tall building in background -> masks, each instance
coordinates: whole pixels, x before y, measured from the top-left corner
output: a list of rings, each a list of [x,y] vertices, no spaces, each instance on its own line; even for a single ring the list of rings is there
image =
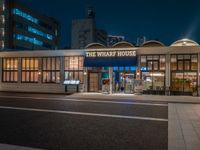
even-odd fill
[[[72,21],[71,41],[71,48],[76,49],[80,49],[85,48],[88,44],[96,42],[100,43],[106,46],[107,44],[107,32],[101,29],[98,29],[96,25],[95,16],[95,12],[93,8],[89,8],[87,11],[87,17],[83,19],[79,19],[75,20]]]
[[[124,41],[125,41],[125,37],[123,36],[122,36],[108,35],[107,40],[107,46],[110,47],[119,42]]]
[[[28,8],[22,4],[19,3],[14,0],[0,0],[0,49],[3,50],[32,50],[36,49],[38,50],[53,49],[58,49],[59,45],[60,37],[60,26],[58,22],[53,18],[38,14],[29,8]]]

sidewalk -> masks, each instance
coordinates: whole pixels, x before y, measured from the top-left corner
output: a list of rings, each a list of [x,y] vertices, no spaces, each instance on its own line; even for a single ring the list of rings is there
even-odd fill
[[[121,99],[130,100],[134,100],[149,101],[147,100],[153,101],[157,101],[173,103],[189,103],[200,104],[200,97],[188,96],[174,96],[156,95],[140,95],[128,94],[120,93],[109,95],[111,94],[94,93],[77,93],[72,95],[66,96],[69,98],[77,98],[82,97],[80,98],[97,99]]]
[[[168,150],[199,150],[200,148],[200,105],[190,104],[169,104],[168,109]]]

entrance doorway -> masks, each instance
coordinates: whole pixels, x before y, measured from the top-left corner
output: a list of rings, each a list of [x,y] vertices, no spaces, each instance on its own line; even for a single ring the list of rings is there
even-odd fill
[[[135,72],[128,72],[130,73],[122,72],[115,72],[114,74],[114,78],[115,82],[113,83],[115,83],[114,88],[115,86],[115,92],[133,93],[134,93],[134,84],[135,76]]]
[[[98,92],[99,90],[99,74],[97,73],[89,73],[89,92]]]

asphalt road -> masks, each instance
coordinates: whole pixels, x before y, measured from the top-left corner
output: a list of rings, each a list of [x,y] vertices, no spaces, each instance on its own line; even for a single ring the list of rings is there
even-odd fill
[[[22,94],[14,95],[10,96],[10,94],[0,95],[0,143],[53,150],[167,150],[168,141],[168,124],[167,120],[168,114],[168,109],[167,104],[151,103],[150,102],[140,103],[132,101],[133,102],[117,99],[119,100],[96,100],[92,99],[88,100],[80,98],[73,99],[69,99],[65,96],[61,95],[54,96],[44,95],[36,95],[32,94],[27,97]]]

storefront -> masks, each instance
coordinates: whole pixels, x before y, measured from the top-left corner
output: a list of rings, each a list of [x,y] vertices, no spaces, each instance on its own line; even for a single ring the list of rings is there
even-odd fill
[[[86,89],[90,92],[98,92],[109,93],[118,92],[133,93],[133,81],[135,78],[135,74],[137,63],[136,51],[135,48],[125,48],[115,49],[117,48],[110,49],[100,48],[95,50],[93,49],[86,50],[84,65],[87,69],[88,79],[87,78],[88,89]]]
[[[157,41],[151,41],[144,43],[141,47],[136,47],[130,43],[126,42],[121,42],[116,44],[109,48],[97,43],[89,44],[86,49],[76,50],[37,51],[0,52],[0,91],[31,92],[56,93],[92,92],[109,93],[135,93],[139,91],[145,94],[174,95],[200,95],[200,82],[199,78],[200,72],[200,47],[195,41],[185,39],[174,42],[171,46],[167,46]]]

